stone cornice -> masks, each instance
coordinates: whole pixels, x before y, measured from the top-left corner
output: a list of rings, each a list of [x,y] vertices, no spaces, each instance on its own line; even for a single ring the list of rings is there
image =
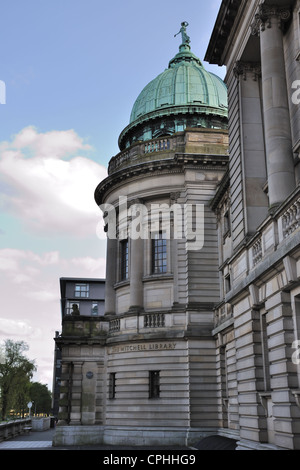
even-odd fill
[[[220,65],[224,65],[222,62],[222,56],[223,52],[228,40],[231,31],[237,16],[242,3],[244,3],[239,0],[223,0],[220,9],[210,41],[205,57],[205,61],[207,61],[210,63]]]
[[[174,159],[169,159],[157,161],[146,162],[124,168],[116,172],[109,176],[99,184],[95,191],[95,200],[98,205],[103,204],[108,191],[117,187],[118,185],[131,179],[138,179],[158,176],[164,174],[169,174],[182,173],[185,167],[209,170],[225,169],[228,162],[228,155],[215,155],[193,154],[183,154],[175,154]]]

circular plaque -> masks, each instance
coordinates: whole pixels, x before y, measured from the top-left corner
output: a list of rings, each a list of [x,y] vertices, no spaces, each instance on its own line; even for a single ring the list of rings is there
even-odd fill
[[[89,379],[92,379],[93,377],[93,372],[90,371],[86,373],[86,377]]]

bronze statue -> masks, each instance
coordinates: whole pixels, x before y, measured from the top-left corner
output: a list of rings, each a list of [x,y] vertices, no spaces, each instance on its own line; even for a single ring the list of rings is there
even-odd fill
[[[176,34],[173,36],[175,37],[179,34],[181,33],[182,37],[182,43],[183,45],[190,44],[190,37],[187,35],[186,30],[187,26],[189,26],[189,23],[185,22],[182,22],[180,31]]]

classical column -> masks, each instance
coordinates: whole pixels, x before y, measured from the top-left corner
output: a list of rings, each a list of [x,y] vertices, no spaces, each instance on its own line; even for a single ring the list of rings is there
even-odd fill
[[[131,239],[130,254],[130,310],[139,310],[143,308],[143,284],[142,280],[143,276],[144,247],[144,241],[141,237],[136,239]]]
[[[260,34],[262,80],[266,151],[267,159],[268,182],[270,207],[277,206],[285,200],[295,187],[295,176],[288,100],[283,41],[283,24],[290,19],[291,13],[289,8],[263,4],[259,6],[259,11],[252,26],[252,34],[256,35]]]
[[[113,239],[108,237],[107,240],[107,252],[106,271],[105,294],[105,315],[113,315],[116,313],[115,302],[115,298],[116,296],[114,286],[116,282],[116,274],[117,252],[117,239]]]
[[[134,199],[129,203],[128,218],[128,235],[130,244],[129,249],[130,262],[129,266],[130,272],[129,271],[130,285],[130,310],[138,311],[143,309],[143,283],[144,261],[144,243],[143,228],[145,223],[148,224],[148,215],[142,200],[138,199]]]

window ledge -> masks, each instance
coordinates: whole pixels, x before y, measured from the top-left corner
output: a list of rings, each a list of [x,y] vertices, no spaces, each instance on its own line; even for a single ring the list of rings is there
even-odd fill
[[[142,278],[143,282],[146,282],[160,280],[158,281],[165,280],[173,280],[173,278],[174,278],[172,273],[164,273],[162,274],[156,274],[145,276]]]
[[[131,280],[127,279],[123,281],[120,281],[114,284],[114,289],[117,289],[121,287],[129,286],[130,285],[130,281]]]

